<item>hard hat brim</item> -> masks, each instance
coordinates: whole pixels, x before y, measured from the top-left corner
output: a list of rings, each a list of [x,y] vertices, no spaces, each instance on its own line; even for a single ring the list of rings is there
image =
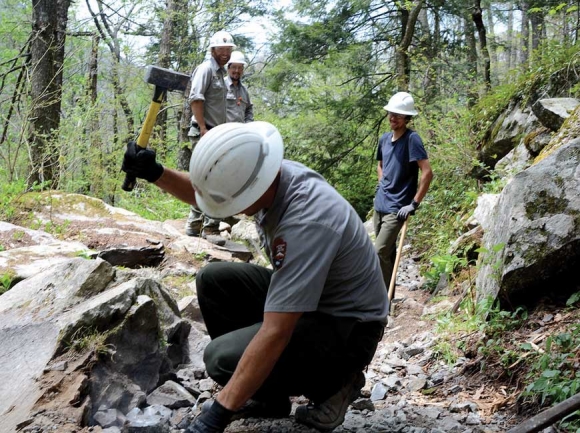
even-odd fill
[[[197,205],[202,212],[209,217],[221,219],[238,214],[247,209],[257,202],[274,182],[279,171],[283,158],[284,151],[282,138],[278,130],[268,123],[260,121],[251,122],[251,129],[263,136],[264,156],[259,172],[256,177],[240,196],[225,203],[219,203],[214,200],[205,198],[196,190],[196,201]]]
[[[383,107],[385,111],[398,114],[413,116],[416,116],[418,113],[419,112],[415,110],[411,111],[407,111],[395,108],[389,107],[388,103],[387,105]]]
[[[232,49],[234,49],[238,46],[237,45],[229,43],[226,43],[222,44],[213,44],[209,46],[210,50],[211,48],[222,47],[232,47]]]

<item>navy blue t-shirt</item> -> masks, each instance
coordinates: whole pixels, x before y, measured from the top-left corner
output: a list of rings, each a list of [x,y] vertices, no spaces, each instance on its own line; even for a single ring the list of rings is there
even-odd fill
[[[417,161],[428,159],[427,153],[419,134],[408,128],[403,135],[393,143],[392,138],[393,132],[386,133],[380,138],[377,153],[377,161],[382,161],[383,176],[379,183],[379,187],[375,197],[375,210],[382,213],[396,213],[402,207],[411,203],[417,191],[419,169]]]

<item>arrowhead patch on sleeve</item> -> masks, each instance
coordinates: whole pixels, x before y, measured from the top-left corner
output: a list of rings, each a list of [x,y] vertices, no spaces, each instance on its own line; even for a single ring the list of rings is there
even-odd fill
[[[274,262],[273,264],[275,269],[278,269],[282,267],[285,258],[286,252],[287,243],[281,238],[276,238],[273,243],[273,248]]]

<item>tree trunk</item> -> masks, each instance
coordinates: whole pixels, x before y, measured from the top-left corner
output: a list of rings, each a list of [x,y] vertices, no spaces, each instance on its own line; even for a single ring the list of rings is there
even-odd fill
[[[167,7],[164,15],[162,32],[160,39],[160,45],[158,62],[161,67],[166,68],[170,68],[171,64],[171,54],[173,51],[175,36],[174,37],[175,22],[178,12],[177,8],[178,6],[176,0],[167,0]],[[167,132],[167,109],[160,109],[156,121],[159,141],[163,144],[165,144]],[[165,154],[167,147],[164,145],[159,148],[158,152],[160,159],[164,159]]]
[[[192,151],[190,141],[188,134],[192,113],[188,98],[191,83],[189,83],[184,93],[185,97],[179,117],[178,139],[179,147],[177,158],[177,168],[181,170],[189,170],[189,163]],[[190,74],[192,74],[196,66],[203,61],[204,54],[201,51],[199,34],[197,32],[197,27],[193,27],[190,33],[188,23],[183,18],[195,14],[195,10],[191,14],[186,0],[179,0],[178,9],[181,13],[178,16],[176,32],[178,36],[179,40],[186,40],[190,41],[192,47],[197,47],[199,53],[194,56],[193,64],[190,63]],[[179,65],[183,64],[190,53],[183,52],[183,46],[178,46],[176,49],[177,60]]]
[[[520,60],[520,64],[527,68],[528,64],[529,54],[529,13],[528,15],[529,6],[528,2],[522,0],[521,5],[521,39]]]
[[[475,0],[473,9],[472,10],[472,18],[477,30],[480,46],[480,56],[482,57],[483,71],[484,82],[487,90],[491,88],[491,73],[490,58],[487,46],[486,28],[483,22],[482,11],[480,4],[480,0]]]
[[[464,20],[464,29],[467,51],[468,79],[470,83],[468,90],[468,106],[471,107],[476,103],[479,97],[477,82],[478,72],[477,61],[478,61],[476,40],[475,36],[474,27],[471,17],[467,9],[465,9]]]
[[[495,71],[493,75],[497,77],[497,71],[499,67],[499,62],[497,52],[497,46],[492,13],[491,3],[487,3],[487,6],[485,7],[487,26],[489,33],[487,36],[489,42],[488,46],[490,61],[490,78],[491,76],[491,70]],[[497,79],[495,81],[497,84]]]
[[[31,81],[30,94],[32,103],[29,128],[30,158],[30,174],[28,180],[28,185],[47,182],[50,189],[58,186],[58,165],[59,157],[56,145],[56,140],[60,123],[60,114],[62,90],[62,68],[64,57],[64,46],[66,35],[67,17],[70,0],[33,0],[31,56]]]
[[[532,51],[538,50],[540,43],[543,38],[544,32],[544,19],[543,12],[539,11],[535,11],[529,15],[531,27],[532,41]]]
[[[438,74],[438,70],[435,65],[438,47],[439,46],[440,24],[439,9],[435,6],[434,13],[434,24],[433,32],[431,33],[426,9],[422,9],[419,14],[418,19],[421,25],[422,33],[424,35],[421,41],[423,47],[427,62],[423,79],[423,87],[425,94],[424,98],[426,103],[433,101],[437,95],[437,88],[436,86]]]
[[[562,20],[561,23],[561,30],[562,40],[566,42],[565,43],[566,46],[570,46],[571,36],[571,28],[570,28],[568,19],[566,9],[571,6],[571,2],[569,1],[568,0],[567,5],[568,7],[559,12]]]
[[[100,37],[96,32],[92,37],[91,55],[89,60],[88,69],[87,99],[86,103],[90,116],[86,132],[88,150],[87,148],[83,159],[89,159],[89,155],[98,155],[101,159],[102,151],[102,141],[99,132],[99,116],[96,111],[97,97],[98,73],[98,60]],[[82,178],[88,185],[83,185],[84,194],[94,188],[94,183],[101,183],[101,179],[95,182],[89,180],[94,176],[94,171],[90,164],[84,164],[82,168],[83,174]]]
[[[98,130],[99,124],[99,119],[97,114],[93,112],[94,107],[97,102],[97,82],[99,74],[99,43],[101,39],[97,33],[92,34],[91,55],[89,59],[89,72],[87,88],[87,93],[89,108],[91,111],[91,119],[89,125],[89,134],[91,145],[92,146],[98,145],[94,141],[93,137]]]
[[[572,45],[576,44],[577,41],[578,43],[578,33],[580,30],[580,1],[576,2],[577,7],[576,11],[576,20],[574,26],[574,38],[572,41]]]
[[[131,12],[137,5],[133,5],[127,16],[113,15],[107,14],[104,10],[108,10],[103,0],[97,0],[98,12],[93,11],[89,0],[85,0],[88,9],[93,19],[93,21],[102,39],[108,46],[113,58],[113,64],[110,73],[116,100],[124,113],[127,129],[127,135],[119,136],[120,132],[118,124],[118,117],[117,110],[113,110],[113,127],[115,144],[120,142],[124,144],[128,138],[133,136],[135,127],[132,110],[125,96],[125,90],[120,78],[120,68],[122,60],[119,33],[130,19]],[[119,19],[114,24],[111,20],[113,16]]]
[[[400,42],[396,49],[396,59],[397,87],[399,91],[407,91],[409,88],[411,65],[408,50],[413,38],[415,27],[419,13],[422,7],[422,0],[418,0],[410,12],[404,6],[399,6],[402,33]]]
[[[518,56],[517,44],[514,43],[514,14],[512,9],[508,13],[507,35],[506,52],[506,60],[508,64],[506,69],[511,70],[516,66],[517,62],[517,54]]]
[[[15,179],[18,157],[22,144],[27,140],[18,133],[18,139],[11,140],[10,128],[13,124],[12,119],[13,115],[17,112],[23,98],[26,97],[25,93],[27,88],[26,77],[26,70],[29,64],[30,54],[30,45],[33,35],[31,34],[23,47],[20,51],[18,57],[11,62],[11,69],[18,72],[11,98],[6,114],[2,116],[2,132],[0,138],[0,147],[5,153],[0,152],[0,156],[7,172],[7,178],[10,183]],[[0,87],[0,91],[4,88],[3,82]]]

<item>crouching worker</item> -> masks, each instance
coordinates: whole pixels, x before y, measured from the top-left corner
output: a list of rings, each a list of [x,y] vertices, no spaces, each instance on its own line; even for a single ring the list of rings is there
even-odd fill
[[[211,341],[203,354],[208,374],[223,387],[214,403],[193,421],[186,431],[190,433],[223,432],[233,416],[289,417],[291,409],[290,396],[305,395],[312,404],[297,407],[295,421],[323,430],[332,430],[343,422],[347,408],[358,396],[365,382],[363,371],[371,361],[383,333],[389,306],[378,258],[361,220],[346,200],[317,173],[298,163],[283,159],[283,140],[277,129],[269,123],[260,121],[246,124],[228,123],[217,126],[202,137],[192,154],[189,175],[164,167],[156,161],[154,151],[137,147],[133,142],[128,145],[122,168],[125,172],[147,180],[187,203],[197,205],[207,216],[222,218],[242,213],[254,217],[273,269],[245,263],[212,263],[201,269],[196,279],[199,304]]]

